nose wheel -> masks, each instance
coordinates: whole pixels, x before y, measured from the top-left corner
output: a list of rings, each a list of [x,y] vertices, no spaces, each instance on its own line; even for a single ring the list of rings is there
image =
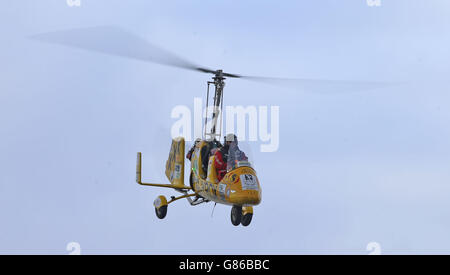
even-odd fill
[[[251,223],[253,214],[253,208],[251,207],[245,207],[234,205],[231,210],[231,221],[234,226],[238,226],[240,224],[244,226],[248,226]]]
[[[236,206],[236,205],[232,207],[231,212],[231,221],[234,226],[238,226],[241,222],[242,218],[242,207],[240,206]]]
[[[248,213],[246,214],[245,214],[242,216],[241,223],[243,226],[248,226],[251,222],[253,214],[252,213]]]

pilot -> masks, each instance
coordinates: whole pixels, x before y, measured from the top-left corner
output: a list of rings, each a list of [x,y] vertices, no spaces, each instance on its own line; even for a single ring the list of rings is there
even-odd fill
[[[227,171],[229,171],[235,169],[240,161],[248,161],[248,157],[246,156],[244,152],[239,149],[237,139],[234,140],[236,141],[232,141],[229,145],[227,163]]]
[[[227,168],[228,154],[230,146],[233,142],[237,144],[237,137],[233,134],[228,134],[228,135],[224,137],[224,146],[217,150],[214,155],[215,155],[214,162],[214,167],[215,167],[218,180],[221,181],[226,174],[227,172]]]

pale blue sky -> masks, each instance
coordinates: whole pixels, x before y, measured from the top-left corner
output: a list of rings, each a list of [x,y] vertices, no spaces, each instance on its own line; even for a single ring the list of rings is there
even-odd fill
[[[243,254],[368,253],[365,246],[372,241],[380,243],[383,253],[450,253],[450,156],[450,122],[448,78],[450,71],[450,3],[446,1],[381,0],[381,8],[367,7],[365,0],[331,1],[143,1],[81,0],[81,7],[68,7],[65,0],[4,2],[0,11],[0,201],[0,253],[46,253],[67,254],[66,243],[79,242],[83,253]],[[192,107],[194,97],[203,97],[209,76],[187,71],[42,43],[29,39],[31,34],[98,25],[116,25],[133,32],[156,44],[202,65],[248,75],[363,80],[398,81],[406,84],[369,92],[317,94],[237,80],[228,80],[225,92],[225,105],[280,105],[280,149],[274,153],[259,153],[259,142],[249,144],[263,190],[263,201],[255,210],[254,220],[248,228],[231,226],[228,207],[218,204],[211,219],[212,203],[191,208],[185,200],[170,205],[166,219],[161,221],[155,217],[152,202],[157,195],[176,195],[173,191],[139,186],[134,182],[136,152],[143,152],[144,179],[165,183],[164,167],[170,145],[171,109],[180,103]]]

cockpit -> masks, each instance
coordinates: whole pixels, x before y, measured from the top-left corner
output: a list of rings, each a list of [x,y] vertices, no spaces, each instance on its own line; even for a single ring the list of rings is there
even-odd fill
[[[242,166],[248,166],[252,167],[246,155],[238,146],[236,142],[232,142],[229,146],[227,161],[227,172],[228,172]]]
[[[227,143],[225,152],[225,147],[219,141],[215,140],[210,141],[200,140],[194,144],[193,151],[193,158],[191,161],[194,171],[198,171],[199,176],[205,180],[210,172],[210,167],[214,169],[214,174],[219,176],[219,180],[226,173],[239,167],[252,167],[247,156],[243,150],[243,149],[238,146],[238,142],[235,141]],[[221,150],[221,156],[224,162],[223,167],[219,169],[215,164],[216,158],[210,159],[219,150]]]

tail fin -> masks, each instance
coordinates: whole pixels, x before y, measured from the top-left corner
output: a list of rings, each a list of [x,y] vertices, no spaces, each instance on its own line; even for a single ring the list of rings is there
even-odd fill
[[[141,183],[141,166],[142,158],[142,154],[143,153],[139,152],[137,154],[136,172],[136,181],[137,183]]]
[[[180,186],[184,186],[184,161],[185,145],[185,141],[183,137],[173,138],[170,152],[169,157],[166,163],[166,169],[165,173],[167,177],[171,183],[174,187]]]

